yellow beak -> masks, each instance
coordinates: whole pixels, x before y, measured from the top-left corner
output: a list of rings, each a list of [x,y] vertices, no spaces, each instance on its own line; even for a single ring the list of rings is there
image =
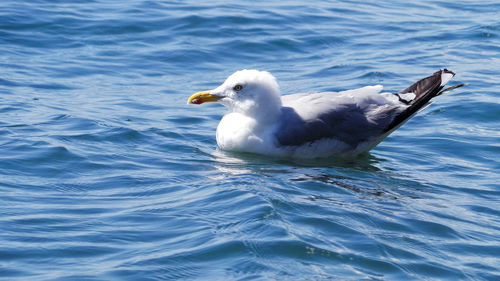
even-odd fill
[[[223,97],[221,97],[210,94],[210,91],[200,91],[202,92],[198,92],[189,97],[188,101],[186,102],[189,104],[201,104],[205,102],[216,102],[220,99]]]

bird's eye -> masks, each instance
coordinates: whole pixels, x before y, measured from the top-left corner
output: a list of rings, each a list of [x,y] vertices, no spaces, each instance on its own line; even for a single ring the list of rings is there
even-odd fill
[[[243,88],[243,86],[239,84],[238,84],[234,86],[233,89],[233,90],[237,91],[241,91]]]

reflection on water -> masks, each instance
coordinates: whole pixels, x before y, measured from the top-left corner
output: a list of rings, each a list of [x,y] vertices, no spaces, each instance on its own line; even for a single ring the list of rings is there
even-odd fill
[[[347,190],[364,198],[372,197],[377,200],[381,198],[397,200],[401,197],[416,199],[421,198],[419,194],[425,187],[414,180],[403,180],[405,176],[394,171],[385,171],[378,166],[385,160],[366,153],[355,159],[322,158],[314,159],[272,158],[256,154],[227,152],[216,149],[213,153],[215,168],[220,171],[214,179],[226,178],[235,175],[241,175],[246,174],[253,175],[257,174],[266,177],[277,177],[289,183],[310,182],[321,182],[332,188],[339,188]],[[311,195],[310,200],[334,200],[321,195]],[[382,178],[385,184],[379,184]],[[328,172],[324,172],[324,168],[328,168]]]

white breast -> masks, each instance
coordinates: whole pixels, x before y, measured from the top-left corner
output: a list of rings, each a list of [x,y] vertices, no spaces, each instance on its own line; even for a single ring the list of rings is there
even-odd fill
[[[238,113],[229,113],[224,116],[217,127],[216,136],[217,142],[219,147],[224,150],[235,151],[245,151],[252,147],[256,146],[262,140],[255,136],[254,128],[257,124],[254,120]]]

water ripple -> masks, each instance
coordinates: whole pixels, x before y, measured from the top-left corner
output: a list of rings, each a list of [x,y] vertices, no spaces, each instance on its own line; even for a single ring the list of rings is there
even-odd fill
[[[499,47],[498,1],[424,2],[384,1],[380,2],[342,1],[311,3],[289,1],[249,3],[241,1],[223,2],[87,1],[81,4],[64,1],[6,1],[0,4],[0,206],[0,250],[1,276],[10,280],[25,279],[47,280],[268,279],[338,279],[342,280],[381,279],[500,280],[498,187],[499,153],[498,51]],[[353,160],[325,159],[304,160],[271,158],[216,150],[215,129],[224,109],[217,106],[189,107],[185,103],[190,93],[215,87],[236,69],[257,68],[275,73],[283,93],[341,90],[382,83],[387,91],[400,91],[420,77],[447,66],[457,73],[452,83],[468,83],[467,87],[442,96],[367,155]]]

